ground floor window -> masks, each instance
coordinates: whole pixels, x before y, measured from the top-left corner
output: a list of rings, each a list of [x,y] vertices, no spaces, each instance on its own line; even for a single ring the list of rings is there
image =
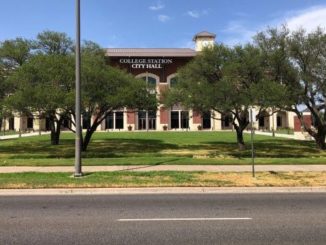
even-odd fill
[[[45,129],[46,131],[50,131],[51,129],[50,123],[50,119],[51,118],[47,117],[45,119]]]
[[[123,129],[124,123],[123,116],[123,112],[115,112],[115,128],[118,129]]]
[[[91,123],[91,117],[87,116],[83,116],[82,121],[83,130],[84,129],[88,129],[90,127]]]
[[[138,114],[138,130],[156,130],[156,111],[139,111]]]
[[[62,126],[63,124],[63,128],[67,129],[71,128],[71,121],[65,118],[63,121]],[[86,123],[90,123],[90,119],[89,121]]]
[[[189,127],[189,112],[187,111],[171,111],[171,129],[188,129]]]
[[[34,127],[34,118],[32,117],[28,117],[27,120],[27,128],[29,129],[33,129]]]
[[[211,129],[211,112],[204,112],[203,115],[202,121],[203,121],[202,125],[203,129]]]
[[[232,115],[230,114],[226,114],[222,116],[222,128],[227,128],[231,127],[232,119]]]
[[[282,117],[281,116],[277,116],[277,127],[282,127]]]
[[[10,118],[9,118],[8,122],[9,120],[9,130],[14,130],[14,118],[12,117]]]
[[[265,118],[264,117],[260,117],[259,120],[259,127],[265,127]]]
[[[124,116],[123,111],[117,111],[115,112],[110,112],[106,118],[105,125],[105,129],[123,129],[124,127]]]

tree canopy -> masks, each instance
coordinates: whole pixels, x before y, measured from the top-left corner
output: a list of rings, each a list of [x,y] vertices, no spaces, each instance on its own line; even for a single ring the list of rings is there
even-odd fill
[[[286,110],[295,112],[300,121],[303,128],[315,139],[317,146],[321,149],[326,149],[325,139],[326,133],[326,117],[325,110],[326,88],[326,35],[324,31],[319,28],[313,32],[308,33],[303,29],[294,32],[290,32],[286,27],[279,29],[273,28],[258,34],[256,38],[256,42],[263,52],[266,58],[270,72],[280,84],[284,86],[286,93],[284,100],[278,106]],[[313,126],[311,127],[304,118],[302,107],[304,106],[311,114],[313,121]]]
[[[39,118],[48,118],[50,123],[52,144],[59,144],[60,131],[62,124],[65,119],[70,121],[71,125],[69,129],[74,132],[75,120],[75,81],[74,56],[72,42],[65,34],[46,31],[38,35],[37,39],[34,43],[35,51],[34,55],[19,67],[6,80],[12,84],[16,83],[16,91],[7,98],[7,104],[11,106],[11,109],[26,114],[38,113]],[[87,129],[82,142],[83,150],[86,150],[93,134],[97,128],[108,115],[115,110],[119,110],[125,107],[130,108],[143,108],[143,109],[156,107],[156,95],[151,93],[147,88],[146,83],[142,80],[137,79],[123,71],[108,65],[103,49],[95,43],[86,40],[82,46],[82,113],[84,118],[89,118],[91,122]]]
[[[214,111],[219,112],[221,116],[226,115],[231,115],[232,119],[232,123],[236,131],[238,144],[240,149],[244,149],[243,131],[249,125],[249,107],[258,106],[259,110],[258,118],[264,116],[263,112],[279,99],[282,93],[282,88],[276,83],[268,79],[265,73],[265,66],[260,49],[252,45],[238,46],[233,48],[227,47],[221,44],[216,44],[215,46],[207,48],[192,61],[179,71],[178,79],[179,83],[166,97],[166,103],[170,105],[174,103],[180,103],[189,108],[191,108],[202,113],[206,111]],[[277,93],[271,95],[270,90],[277,91]],[[224,120],[220,117],[216,119]]]

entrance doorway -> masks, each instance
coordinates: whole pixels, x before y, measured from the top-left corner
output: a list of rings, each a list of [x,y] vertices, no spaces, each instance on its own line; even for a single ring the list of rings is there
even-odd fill
[[[171,129],[189,129],[189,112],[187,111],[171,111]]]

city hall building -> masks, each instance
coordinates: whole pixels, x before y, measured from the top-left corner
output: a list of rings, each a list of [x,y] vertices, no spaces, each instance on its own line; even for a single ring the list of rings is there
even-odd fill
[[[109,64],[127,71],[137,77],[145,80],[155,91],[159,96],[165,90],[174,86],[177,82],[177,75],[178,69],[185,65],[195,57],[204,47],[215,43],[215,34],[207,32],[200,32],[194,36],[195,50],[187,48],[110,48],[106,50],[106,56]],[[98,128],[99,131],[117,131],[140,130],[151,130],[155,131],[170,130],[180,131],[185,130],[195,131],[199,130],[228,130],[233,129],[229,115],[220,115],[216,112],[210,111],[201,114],[178,105],[168,108],[163,105],[159,105],[156,111],[128,110],[128,108],[122,108],[111,113]],[[297,131],[301,131],[301,127],[298,123],[293,113],[283,111],[268,117],[262,118],[254,124],[256,129],[269,130],[280,128],[292,128]],[[20,131],[45,130],[49,130],[49,124],[47,119],[38,120],[38,116],[32,116],[26,117],[16,117],[8,118],[3,125],[6,129]],[[83,128],[87,128],[90,122],[86,118],[82,120]],[[217,120],[212,118],[223,118],[223,120]]]

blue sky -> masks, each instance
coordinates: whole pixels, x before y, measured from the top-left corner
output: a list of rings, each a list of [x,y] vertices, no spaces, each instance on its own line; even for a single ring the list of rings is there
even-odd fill
[[[326,28],[326,0],[158,0],[81,0],[82,8],[82,39],[95,41],[103,47],[193,47],[192,38],[195,33],[206,30],[217,34],[217,41],[231,45],[246,42],[258,31],[263,30],[268,26],[279,26],[283,23],[287,22],[290,29],[295,29],[301,26],[311,31],[318,25]],[[67,33],[74,38],[75,19],[74,14],[75,0],[0,0],[0,41],[17,37],[34,38],[40,32],[44,30],[53,30]]]

